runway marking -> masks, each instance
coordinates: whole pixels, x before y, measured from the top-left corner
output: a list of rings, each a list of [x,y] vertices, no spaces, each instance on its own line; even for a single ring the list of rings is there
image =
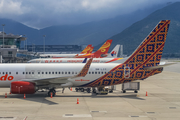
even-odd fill
[[[92,117],[91,114],[64,114],[63,117]]]
[[[169,107],[169,109],[176,109],[176,107]]]
[[[89,111],[92,112],[96,112],[107,113],[107,111]]]
[[[146,116],[139,116],[133,115],[129,115],[129,117],[148,117]]]
[[[148,114],[155,114],[155,112],[145,112]]]
[[[14,120],[18,117],[0,117],[0,120]]]

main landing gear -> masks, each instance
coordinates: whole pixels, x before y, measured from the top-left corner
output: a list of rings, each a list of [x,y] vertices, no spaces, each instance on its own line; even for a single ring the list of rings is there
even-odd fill
[[[51,93],[53,97],[55,96],[56,92],[57,91],[53,88],[49,90],[48,95],[50,97],[51,97]]]

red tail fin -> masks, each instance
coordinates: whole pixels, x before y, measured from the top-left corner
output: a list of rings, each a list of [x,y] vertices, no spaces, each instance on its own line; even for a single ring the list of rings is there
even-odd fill
[[[112,40],[107,40],[94,54],[93,56],[96,57],[102,57],[100,56],[104,54],[105,55],[109,54],[108,53],[108,51],[112,42]]]
[[[92,53],[94,47],[91,46],[93,45],[90,45],[86,46],[86,48],[79,54],[85,54]]]

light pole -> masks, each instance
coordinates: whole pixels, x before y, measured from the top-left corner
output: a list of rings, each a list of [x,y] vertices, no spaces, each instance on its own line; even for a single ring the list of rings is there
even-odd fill
[[[4,28],[5,24],[2,24],[3,28],[3,49],[4,47]]]
[[[26,40],[26,51],[27,49],[27,38]]]
[[[43,35],[44,41],[44,55],[45,53],[45,39],[46,35]]]
[[[24,42],[24,51],[25,49],[25,45],[26,39]],[[25,37],[25,35],[22,36]]]

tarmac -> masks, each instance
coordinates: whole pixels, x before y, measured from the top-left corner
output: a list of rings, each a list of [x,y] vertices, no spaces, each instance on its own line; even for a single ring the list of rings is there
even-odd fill
[[[91,95],[91,93],[81,92],[75,92],[75,88],[71,92],[69,89],[65,89],[64,93],[62,93],[61,89],[58,89],[55,97],[51,98],[47,96],[47,92],[38,92],[32,95],[26,95],[26,99],[24,99],[24,95],[9,94],[9,88],[0,88],[0,120],[180,120],[180,61],[179,63],[169,66],[165,67],[163,73],[152,76],[140,82],[140,89],[137,94],[132,91],[127,91],[126,93],[122,93],[121,86],[123,85],[117,85],[113,93],[109,93],[108,95]],[[8,93],[7,98],[5,98],[5,93]],[[77,104],[77,99],[79,99],[79,104]],[[147,91],[147,96],[145,95]]]

